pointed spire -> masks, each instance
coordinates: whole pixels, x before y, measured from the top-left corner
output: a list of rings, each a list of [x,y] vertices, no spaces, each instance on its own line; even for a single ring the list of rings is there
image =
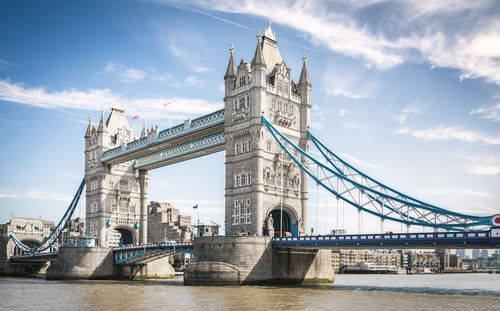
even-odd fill
[[[92,117],[90,113],[89,116],[89,122],[88,127],[86,131],[85,137],[88,138],[86,137],[90,137],[92,128]]]
[[[117,100],[114,104],[113,102],[112,109],[115,110],[119,110],[123,112],[124,110],[123,106],[120,104],[119,100],[119,96],[117,96]]]
[[[272,31],[271,26],[271,18],[269,18],[268,25],[268,27],[266,28],[264,28],[264,37],[270,39],[274,41],[276,41],[275,33]]]
[[[304,53],[303,60],[303,66],[301,74],[299,81],[299,84],[303,84],[304,83],[308,85],[309,86],[311,86],[311,84],[308,73],[306,65],[306,62],[307,58],[306,53]]]
[[[254,57],[251,63],[253,66],[256,65],[266,65],[265,62],[262,51],[261,44],[261,33],[259,29],[257,36],[257,46],[255,52]]]
[[[236,71],[235,64],[233,56],[233,53],[234,49],[233,44],[231,44],[230,49],[230,58],[225,76],[224,77],[225,81],[226,80],[229,78],[235,78],[236,76]]]
[[[144,123],[142,131],[140,138],[146,137],[147,135],[146,122],[144,119]]]
[[[106,131],[106,126],[104,120],[104,110],[102,107],[101,112],[101,118],[98,129],[98,132],[102,132]]]

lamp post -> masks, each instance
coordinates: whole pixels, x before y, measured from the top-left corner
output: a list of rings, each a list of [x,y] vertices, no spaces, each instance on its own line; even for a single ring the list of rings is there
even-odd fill
[[[198,204],[197,204],[193,206],[194,207],[192,208],[197,210],[197,226],[198,236],[200,236],[199,227],[200,224],[199,219],[199,215]]]

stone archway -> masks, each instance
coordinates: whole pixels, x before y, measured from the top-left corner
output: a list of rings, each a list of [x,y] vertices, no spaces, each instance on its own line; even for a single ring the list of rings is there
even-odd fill
[[[108,231],[108,235],[107,239],[109,247],[115,247],[125,245],[133,245],[137,244],[137,238],[135,230],[131,228],[123,226],[117,226],[112,228]]]
[[[298,226],[297,217],[293,209],[287,206],[283,206],[283,210],[279,206],[270,210],[267,215],[266,220],[266,229],[264,235],[274,236],[275,235],[286,235],[290,234],[294,235],[298,235]],[[281,226],[283,227],[281,230]]]
[[[26,239],[21,239],[20,242],[29,247],[32,248],[36,246],[40,245],[41,241],[35,238],[28,238]],[[11,256],[24,255],[25,255],[25,252],[18,247],[13,241],[11,241],[12,245],[11,252]]]

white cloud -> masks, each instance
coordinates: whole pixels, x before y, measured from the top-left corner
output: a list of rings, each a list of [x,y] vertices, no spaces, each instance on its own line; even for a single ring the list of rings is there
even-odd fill
[[[0,198],[4,198],[25,199],[47,200],[58,201],[64,201],[69,202],[72,198],[68,196],[62,194],[42,192],[37,190],[31,190],[24,192],[20,192],[4,191],[0,192]]]
[[[472,110],[470,113],[473,114],[477,114],[483,119],[490,119],[494,121],[494,122],[499,121],[500,121],[500,103],[497,104],[489,107],[484,107]]]
[[[311,125],[310,125],[312,129],[315,129],[319,131],[323,131],[325,130],[325,126],[320,122],[311,122]]]
[[[469,189],[456,189],[450,188],[448,189],[444,188],[440,189],[436,188],[415,188],[415,191],[426,193],[434,195],[464,196],[470,196],[484,198],[492,198],[495,196],[494,195],[486,191],[481,190]]]
[[[334,2],[324,1],[271,1],[191,0],[181,4],[200,7],[206,10],[243,14],[250,14],[266,18],[271,17],[274,22],[289,26],[305,35],[306,39],[316,45],[325,47],[332,51],[364,60],[367,66],[382,69],[388,69],[408,61],[415,62],[425,62],[434,67],[454,68],[460,70],[460,78],[476,78],[483,77],[492,83],[500,84],[500,31],[500,20],[495,9],[496,2],[491,0],[480,0],[474,1],[462,0],[454,1],[414,0],[406,1],[346,0]],[[373,15],[383,16],[385,22],[373,22],[363,17]],[[180,3],[174,0],[158,0],[156,2]]]
[[[462,0],[453,0],[451,4],[449,1],[421,0],[411,0],[407,1],[407,5],[408,15],[412,15],[416,18],[421,18],[425,16],[429,17],[445,13],[454,13],[469,10],[481,8],[486,6],[492,2],[491,0],[480,0],[476,1]]]
[[[184,85],[189,86],[203,87],[204,86],[204,82],[203,82],[197,78],[199,77],[193,76],[188,76],[184,81]]]
[[[18,67],[13,64],[5,60],[1,59],[0,60],[0,69],[1,69],[8,67],[16,67],[16,68]]]
[[[500,144],[500,136],[491,136],[484,133],[461,129],[460,128],[448,127],[438,126],[440,127],[420,130],[415,130],[407,128],[401,128],[393,132],[396,134],[409,135],[423,141],[442,140],[459,140],[471,143],[477,143],[497,145]]]
[[[490,165],[474,164],[470,164],[465,166],[466,171],[471,174],[480,175],[496,175],[500,174],[500,165]]]
[[[344,122],[343,125],[345,127],[353,129],[359,129],[364,131],[368,131],[370,126],[361,124],[354,122]]]
[[[360,99],[364,98],[369,97],[368,95],[361,93],[356,93],[348,90],[337,88],[339,89],[327,90],[327,94],[334,96],[343,96],[348,97],[354,99]]]
[[[352,165],[353,163],[358,164],[362,166],[367,167],[379,169],[379,167],[374,164],[361,160],[351,155],[343,153],[338,153],[339,157],[343,158],[344,160]]]
[[[44,108],[68,108],[92,110],[99,110],[101,107],[110,106],[117,97],[108,89],[91,89],[87,91],[80,91],[75,89],[71,89],[62,91],[55,91],[51,92],[47,91],[42,87],[33,87],[35,88],[25,87],[20,83],[16,84],[12,83],[8,80],[0,80],[0,100],[24,104]]]
[[[165,73],[163,74],[155,74],[151,76],[151,80],[152,79],[156,81],[163,82],[171,80],[173,77],[174,76],[170,73]]]
[[[343,109],[339,110],[339,114],[342,118],[343,117],[347,115],[347,110],[346,109]]]
[[[7,80],[0,80],[0,100],[12,102],[49,109],[58,109],[62,108],[66,109],[99,110],[103,107],[110,107],[116,99],[117,95],[108,89],[91,89],[87,91],[82,91],[74,89],[59,91],[48,91],[41,87],[31,88],[19,83],[15,84]],[[196,116],[202,114],[207,114],[223,107],[222,103],[196,98],[175,97],[141,98],[131,98],[122,96],[120,100],[126,111],[131,114],[138,114],[143,118],[150,120],[172,119],[177,120],[183,120],[192,116]],[[173,103],[165,108],[162,104],[166,102]]]
[[[138,82],[144,80],[146,76],[146,72],[142,70],[128,67],[124,65],[119,64],[113,61],[109,61],[106,65],[103,72],[116,74],[118,78],[121,82],[128,83]]]
[[[406,121],[409,116],[412,115],[421,114],[422,112],[422,108],[414,102],[405,107],[402,111],[401,113],[396,116],[395,115],[395,120],[402,124]]]
[[[400,123],[404,123],[406,120],[408,116],[409,115],[405,114],[402,113],[400,114],[396,116],[395,115],[395,120],[399,122]]]
[[[495,209],[489,206],[487,206],[475,202],[471,203],[471,204],[479,208],[484,210],[485,212],[492,213],[498,213],[498,209]],[[476,212],[475,210],[474,212]]]
[[[116,62],[111,61],[107,63],[104,69],[104,71],[109,73],[111,72],[115,72],[117,70],[118,64],[114,63]]]
[[[123,100],[124,107],[131,113],[138,113],[143,118],[150,120],[168,119],[183,120],[189,118],[189,116],[207,114],[223,107],[223,103],[211,102],[203,99],[193,98],[174,97],[170,98],[147,98]],[[172,103],[165,108],[162,104],[168,102]]]
[[[330,114],[331,111],[328,110],[320,107],[318,104],[312,104],[311,111],[311,113],[315,116],[321,117],[326,115]]]
[[[0,198],[18,198],[18,196],[14,194],[10,193],[0,193]]]
[[[205,66],[204,61],[209,54],[208,44],[205,39],[205,37],[200,34],[193,24],[189,24],[180,21],[176,22],[176,27],[158,21],[153,24],[154,26],[156,38],[166,51],[181,61],[192,71],[198,73],[208,71],[211,69]]]
[[[494,176],[500,174],[500,159],[495,157],[475,156],[470,156],[459,154],[454,154],[455,156],[465,160],[466,162],[463,167],[467,173],[475,175],[485,175]]]
[[[364,98],[371,97],[373,96],[368,94],[375,92],[377,83],[375,79],[367,79],[365,72],[350,68],[349,70],[342,69],[338,65],[332,64],[333,65],[328,65],[324,72],[323,79],[323,87],[327,95],[336,96],[342,96],[354,99],[362,99]]]
[[[144,80],[146,74],[144,71],[137,69],[130,68],[126,68],[122,74],[122,81],[128,83],[130,83]]]

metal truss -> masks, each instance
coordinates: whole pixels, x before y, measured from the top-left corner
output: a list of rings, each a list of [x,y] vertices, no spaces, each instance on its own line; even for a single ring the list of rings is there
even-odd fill
[[[122,144],[122,145],[105,151],[101,160],[103,163],[123,156],[141,149],[145,149],[152,145],[159,144],[187,134],[193,133],[220,124],[224,125],[225,115],[225,109],[221,109],[193,120],[188,120],[183,123],[167,129],[160,131],[157,135],[144,137],[127,143]]]
[[[162,166],[162,163],[170,160],[181,159],[181,157],[191,156],[194,157],[198,154],[209,153],[215,152],[213,150],[219,151],[222,150],[225,144],[225,137],[224,133],[219,133],[198,139],[197,140],[163,150],[144,156],[140,157],[135,160],[134,167],[137,169],[154,166]]]
[[[151,244],[136,246],[132,245],[120,247],[113,249],[114,259],[114,263],[120,265],[143,265],[160,258],[168,256],[177,253],[182,253],[193,254],[193,243],[187,242],[168,242],[166,243]]]
[[[59,246],[56,241],[57,241],[66,227],[74,212],[76,208],[84,188],[85,184],[85,179],[83,179],[70,205],[56,227],[50,234],[51,235],[46,235],[44,239],[40,245],[31,248],[27,246],[18,239],[11,232],[9,235],[17,247],[18,247],[23,251],[30,254],[34,254],[43,252],[53,247],[58,250]]]
[[[466,228],[489,225],[493,216],[480,217],[453,212],[421,201],[399,192],[377,181],[358,170],[343,160],[331,151],[308,131],[309,137],[324,159],[323,163],[298,147],[272,125],[263,115],[262,121],[279,145],[295,163],[319,184],[337,198],[357,208],[359,212],[363,211],[376,216],[380,218],[382,222],[389,220],[405,224],[407,226],[414,225],[451,230],[461,230]]]

